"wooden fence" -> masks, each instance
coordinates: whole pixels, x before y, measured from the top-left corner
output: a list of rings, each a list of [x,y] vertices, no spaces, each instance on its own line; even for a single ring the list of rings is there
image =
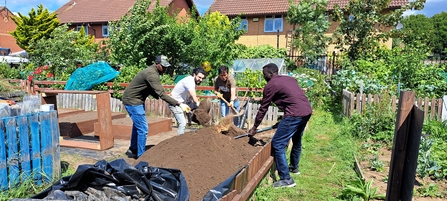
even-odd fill
[[[59,94],[56,96],[57,100],[57,108],[76,109],[80,109],[88,111],[96,110],[96,100],[95,95],[91,94],[68,94]],[[148,98],[145,103],[146,111],[149,114],[153,116],[172,118],[174,118],[171,111],[170,111],[166,102],[160,99],[150,99]],[[276,123],[279,116],[283,115],[283,113],[278,111],[277,107],[270,106],[264,118],[262,125],[270,126]],[[248,102],[246,113],[247,128],[253,124],[255,118],[260,105],[255,103]],[[209,114],[212,118],[213,123],[219,122],[221,118],[220,103],[217,99],[213,98],[209,98],[212,104],[211,109]],[[111,108],[112,112],[125,112],[125,110],[121,100],[114,98],[110,98]],[[241,108],[245,104],[246,100],[241,102]]]
[[[57,113],[55,110],[50,112],[42,112],[12,117],[5,117],[0,119],[0,138],[4,140],[0,144],[0,189],[8,189],[32,177],[40,185],[43,181],[50,182],[54,178],[60,178],[59,132]]]
[[[343,90],[343,96],[342,100],[343,108],[343,114],[347,116],[351,116],[354,112],[361,113],[364,111],[367,104],[376,103],[381,102],[381,96],[377,94],[371,95],[373,94],[355,94],[347,90]],[[424,117],[429,118],[427,119],[442,121],[442,115],[443,109],[445,112],[445,104],[443,104],[443,99],[436,99],[434,98],[430,99],[426,97],[424,98],[416,98],[415,105],[419,108],[424,111]],[[395,96],[391,96],[391,106],[393,111],[396,111],[396,107],[399,101]]]

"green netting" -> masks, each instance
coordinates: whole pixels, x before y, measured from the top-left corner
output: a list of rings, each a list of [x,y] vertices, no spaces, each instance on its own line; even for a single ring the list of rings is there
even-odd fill
[[[65,90],[89,90],[96,85],[109,81],[115,78],[120,73],[114,69],[106,62],[100,61],[75,70],[70,77],[65,86]]]

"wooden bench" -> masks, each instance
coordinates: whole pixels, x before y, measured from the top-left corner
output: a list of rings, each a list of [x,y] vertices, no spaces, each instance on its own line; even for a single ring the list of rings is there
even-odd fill
[[[114,139],[112,131],[112,118],[110,102],[110,93],[107,91],[81,91],[63,90],[59,90],[45,89],[37,91],[42,95],[42,104],[53,104],[56,111],[57,109],[57,102],[56,95],[60,93],[81,94],[94,94],[96,99],[98,120],[97,133],[99,137],[99,143],[79,141],[75,141],[61,140],[60,145],[67,147],[82,148],[96,150],[105,150],[114,147]]]

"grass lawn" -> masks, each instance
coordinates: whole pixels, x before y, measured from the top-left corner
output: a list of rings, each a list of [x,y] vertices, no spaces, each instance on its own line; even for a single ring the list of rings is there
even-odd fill
[[[274,200],[286,201],[289,200],[340,200],[336,198],[340,194],[344,182],[356,177],[353,168],[353,154],[356,150],[355,142],[348,135],[344,135],[341,117],[335,116],[328,112],[320,110],[316,110],[311,118],[303,137],[303,147],[300,165],[300,175],[291,175],[297,184],[297,186],[290,188],[273,189],[271,186],[274,180],[268,175],[262,180],[250,199],[251,201]]]

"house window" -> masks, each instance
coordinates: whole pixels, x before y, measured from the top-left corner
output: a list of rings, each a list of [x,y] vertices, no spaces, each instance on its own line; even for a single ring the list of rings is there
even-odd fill
[[[267,16],[265,17],[264,28],[264,32],[276,32],[279,30],[281,33],[283,30],[283,19],[281,15],[276,15],[274,16]]]
[[[248,29],[248,21],[246,17],[242,17],[241,19],[241,23],[237,30],[243,30],[247,31]]]
[[[109,35],[109,29],[107,24],[103,24],[102,27],[102,36],[104,37],[108,37]]]
[[[86,35],[88,35],[88,26],[86,25],[77,25],[76,30],[76,31],[80,31],[83,26],[84,28],[84,32],[85,30]]]

